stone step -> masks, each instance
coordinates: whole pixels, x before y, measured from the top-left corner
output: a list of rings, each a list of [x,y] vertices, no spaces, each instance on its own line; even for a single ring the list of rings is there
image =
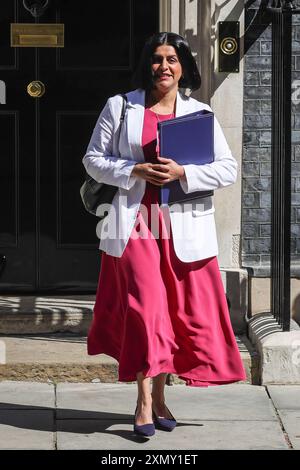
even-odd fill
[[[41,296],[25,295],[23,294],[19,296],[11,295],[0,295],[0,334],[5,335],[31,334],[35,335],[57,333],[70,333],[85,336],[92,321],[93,309],[95,301],[95,295],[57,295]],[[245,334],[246,326],[242,312],[238,310],[237,306],[233,306],[231,314],[232,327],[236,334]]]
[[[19,296],[12,295],[0,296],[0,335],[11,335],[28,334],[33,335],[57,333],[63,332],[68,333],[75,333],[78,335],[86,335],[92,319],[95,295],[77,295],[35,296],[23,294]]]
[[[114,383],[118,382],[118,362],[109,356],[103,354],[92,356],[87,355],[86,346],[86,337],[74,334],[58,333],[59,334],[35,335],[0,335],[0,380],[7,380],[51,382],[105,382]],[[247,374],[247,379],[245,383],[259,385],[259,356],[245,335],[237,335],[236,338],[239,349]],[[186,383],[171,373],[168,378],[168,384],[177,383]]]

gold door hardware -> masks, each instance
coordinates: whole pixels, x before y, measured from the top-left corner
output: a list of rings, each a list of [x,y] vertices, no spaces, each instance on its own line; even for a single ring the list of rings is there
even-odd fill
[[[64,47],[64,24],[58,24],[52,23],[48,24],[34,23],[11,23],[11,47]]]
[[[27,0],[23,0],[23,5],[26,10],[30,12],[32,16],[36,18],[42,16],[47,8],[49,7],[49,0],[44,0],[44,2],[42,3],[35,3],[33,4]]]
[[[39,98],[44,95],[45,91],[45,85],[40,81],[33,81],[29,83],[27,87],[27,92],[30,96],[35,98]]]
[[[218,24],[218,56],[217,54],[218,70],[220,72],[235,73],[239,73],[240,51],[240,32],[239,21],[219,21]]]
[[[238,45],[236,39],[232,37],[227,37],[222,40],[220,47],[223,53],[226,54],[230,55],[235,53],[237,51]]]

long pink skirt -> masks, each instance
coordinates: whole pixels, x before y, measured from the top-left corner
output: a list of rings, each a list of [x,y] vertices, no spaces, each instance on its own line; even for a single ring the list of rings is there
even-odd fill
[[[173,373],[185,381],[187,386],[209,386],[246,380],[246,375],[233,331],[217,258],[213,257],[188,263],[182,261],[175,255],[172,237],[167,238],[165,221],[162,209],[157,205],[160,235],[159,239],[152,236],[141,212],[138,212],[135,228],[121,257],[115,257],[102,252],[102,257],[93,319],[88,335],[87,346],[89,355],[104,353],[116,359],[119,363],[119,381],[135,381],[137,372],[142,372],[147,377],[154,377],[161,373]],[[139,238],[136,231],[144,233],[148,233],[148,238]]]

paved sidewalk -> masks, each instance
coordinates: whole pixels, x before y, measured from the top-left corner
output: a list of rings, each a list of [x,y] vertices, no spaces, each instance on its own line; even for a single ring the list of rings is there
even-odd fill
[[[133,413],[135,408],[137,384],[113,383],[60,383],[56,384],[33,382],[3,381],[0,384],[0,449],[95,449],[99,450],[116,449],[157,449],[177,450],[200,449],[245,449],[249,450],[264,449],[300,449],[300,386],[292,385],[273,385],[268,387],[236,383],[205,388],[187,387],[183,385],[167,386],[165,394],[169,408],[177,418],[178,426],[170,433],[158,430],[150,439],[140,439],[133,434]]]

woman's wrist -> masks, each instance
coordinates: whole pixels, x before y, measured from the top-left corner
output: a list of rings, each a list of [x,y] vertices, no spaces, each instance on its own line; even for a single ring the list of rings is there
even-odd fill
[[[185,170],[183,166],[181,164],[180,168],[181,170],[181,174],[180,172],[179,178],[184,178],[185,176]]]
[[[136,163],[133,167],[131,174],[132,176],[136,176],[137,175],[138,167],[139,163]]]

